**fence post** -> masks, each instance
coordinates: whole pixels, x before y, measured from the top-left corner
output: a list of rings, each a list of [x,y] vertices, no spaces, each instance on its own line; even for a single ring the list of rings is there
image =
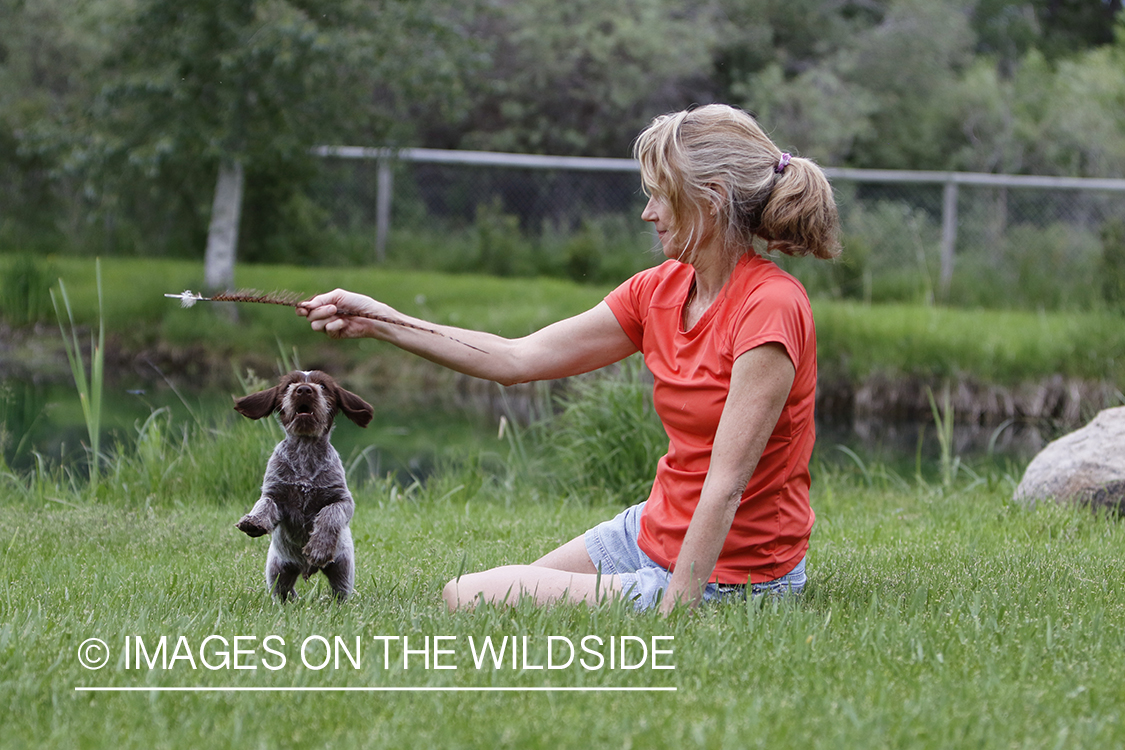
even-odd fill
[[[939,299],[944,302],[948,299],[952,279],[957,233],[957,214],[958,188],[957,184],[952,178],[944,182],[943,199],[942,230],[941,252],[940,259],[941,265],[939,281]]]
[[[386,258],[386,247],[390,223],[390,214],[393,186],[393,175],[389,156],[381,156],[377,161],[376,227],[376,239],[375,248],[376,262],[382,264]]]

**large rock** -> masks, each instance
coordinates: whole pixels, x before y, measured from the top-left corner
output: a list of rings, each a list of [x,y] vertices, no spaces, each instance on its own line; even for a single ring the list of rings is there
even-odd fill
[[[1014,495],[1015,500],[1025,505],[1032,505],[1039,500],[1051,499],[1058,502],[1086,504],[1096,508],[1105,507],[1125,513],[1125,406],[1102,410],[1088,425],[1048,444],[1030,463]]]

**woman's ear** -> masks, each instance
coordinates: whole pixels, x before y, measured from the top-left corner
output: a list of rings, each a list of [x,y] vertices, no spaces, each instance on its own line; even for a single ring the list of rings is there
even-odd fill
[[[708,205],[708,212],[711,217],[717,217],[723,213],[723,209],[728,203],[728,199],[727,191],[724,186],[718,183],[708,183],[707,186],[708,191],[706,200]]]

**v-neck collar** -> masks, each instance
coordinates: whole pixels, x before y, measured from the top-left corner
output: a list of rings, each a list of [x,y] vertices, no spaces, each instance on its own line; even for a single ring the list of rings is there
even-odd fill
[[[727,280],[714,300],[690,329],[685,329],[686,312],[696,281],[695,269],[691,268],[691,272],[685,276],[686,280],[682,293],[678,319],[678,334],[693,338],[706,329],[709,323],[721,309],[726,300],[731,282],[742,267],[757,253],[749,252],[739,258]]]

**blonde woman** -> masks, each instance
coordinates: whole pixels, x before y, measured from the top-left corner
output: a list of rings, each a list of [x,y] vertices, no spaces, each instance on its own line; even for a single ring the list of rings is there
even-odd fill
[[[525,595],[542,604],[558,600],[594,602],[607,597],[627,596],[640,609],[659,607],[661,611],[751,592],[800,591],[814,515],[809,503],[809,463],[814,441],[816,342],[810,305],[803,286],[755,249],[828,258],[838,255],[838,219],[831,187],[816,164],[780,151],[747,112],[717,103],[656,118],[637,139],[635,149],[648,202],[640,217],[654,226],[667,261],[624,282],[593,309],[517,339],[423,323],[364,296],[339,290],[315,297],[299,309],[315,329],[335,338],[371,337],[383,340],[460,372],[506,384],[570,376],[604,367],[640,350],[655,379],[654,405],[670,438],[668,452],[659,462],[649,498],[527,565],[510,565],[464,575],[447,583],[442,595],[450,609],[470,608],[480,601],[513,603]],[[338,309],[364,312],[442,332],[444,336],[371,319],[335,315]]]

